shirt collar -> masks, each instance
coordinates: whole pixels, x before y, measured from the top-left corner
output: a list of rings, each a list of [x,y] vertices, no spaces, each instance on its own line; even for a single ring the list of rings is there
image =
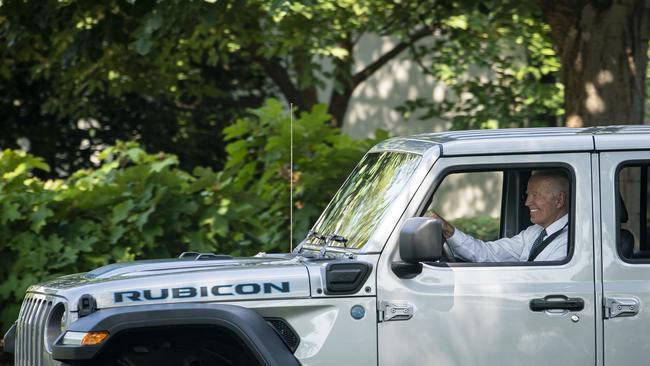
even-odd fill
[[[568,223],[568,214],[566,214],[554,222],[546,228],[546,232],[548,236],[564,228]]]

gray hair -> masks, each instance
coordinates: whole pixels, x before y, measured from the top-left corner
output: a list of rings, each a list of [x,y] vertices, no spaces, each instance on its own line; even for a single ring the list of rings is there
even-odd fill
[[[545,178],[549,179],[554,189],[558,192],[563,192],[568,198],[570,193],[570,182],[566,172],[562,170],[554,169],[552,170],[541,170],[535,171],[531,177],[536,177]]]

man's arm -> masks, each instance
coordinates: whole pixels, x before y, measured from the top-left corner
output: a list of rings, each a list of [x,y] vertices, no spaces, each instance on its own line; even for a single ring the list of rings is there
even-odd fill
[[[429,215],[432,218],[441,220],[442,224],[443,235],[445,239],[448,239],[453,236],[453,235],[455,231],[455,227],[446,221],[445,219],[434,212],[430,212]]]
[[[451,224],[435,212],[427,212],[428,216],[441,220],[443,225],[442,229],[444,237],[456,255],[470,262],[498,262],[519,261],[521,260],[523,244],[523,232],[511,238],[504,238],[490,242],[485,242],[475,238],[458,230]]]
[[[455,234],[446,241],[451,247],[455,254],[471,262],[510,262],[522,260],[523,240],[522,232],[511,238],[503,238],[493,241],[485,242],[466,234],[459,230],[455,230]]]

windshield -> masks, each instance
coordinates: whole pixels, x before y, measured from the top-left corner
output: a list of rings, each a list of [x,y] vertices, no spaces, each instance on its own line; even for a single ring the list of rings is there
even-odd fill
[[[312,231],[318,233],[307,238],[308,244],[323,244],[323,240],[318,240],[318,236],[322,237],[336,235],[345,238],[347,242],[335,241],[329,243],[333,246],[343,246],[351,248],[359,248],[365,245],[376,226],[383,217],[388,207],[399,194],[419,163],[421,156],[416,154],[399,152],[380,152],[366,154],[334,197],[314,226]]]

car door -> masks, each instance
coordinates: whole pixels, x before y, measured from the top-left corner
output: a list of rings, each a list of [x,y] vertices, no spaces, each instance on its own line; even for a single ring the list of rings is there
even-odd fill
[[[572,195],[570,216],[569,258],[560,262],[538,263],[432,263],[423,265],[421,273],[400,278],[392,269],[392,264],[400,259],[397,244],[399,226],[392,234],[378,264],[377,295],[381,321],[378,325],[379,365],[550,365],[593,365],[595,361],[595,314],[594,293],[591,158],[589,153],[528,155],[455,157],[439,159],[413,199],[403,218],[422,215],[432,197],[443,192],[432,193],[449,174],[457,172],[484,172],[559,167],[571,174]],[[532,309],[531,300],[566,303],[566,298],[582,300],[582,311]],[[463,202],[458,196],[448,199],[449,206],[484,205],[474,186],[467,191],[473,197]],[[494,184],[506,198],[511,197],[507,184]],[[501,222],[501,232],[508,226]],[[500,216],[514,216],[506,212]],[[517,206],[506,203],[506,207]]]
[[[648,235],[650,213],[648,209],[648,195],[650,191],[648,176],[650,169],[650,151],[613,151],[601,153],[600,169],[602,232],[602,285],[604,310],[602,318],[604,365],[634,365],[647,364],[650,359],[650,342],[647,335],[650,328],[650,246]]]

